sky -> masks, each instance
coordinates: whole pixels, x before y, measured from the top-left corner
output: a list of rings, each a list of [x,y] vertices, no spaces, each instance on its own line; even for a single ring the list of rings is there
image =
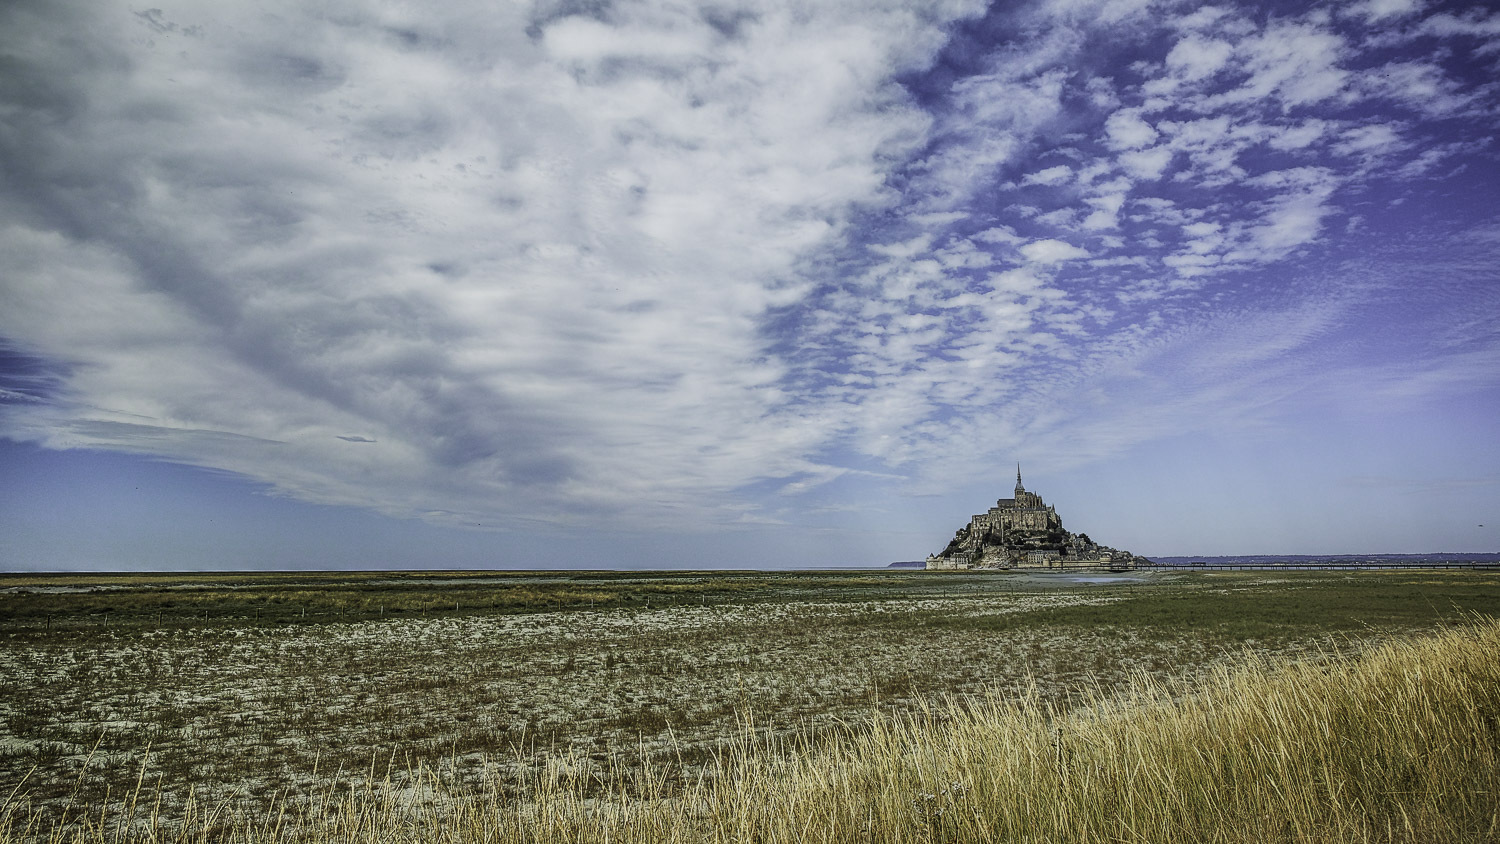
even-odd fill
[[[1403,0],[1205,5],[1147,0],[724,2],[380,2],[13,0],[0,7],[0,568],[15,570],[408,567],[706,568],[873,565],[923,558],[1013,487],[1016,467],[1073,530],[1142,555],[1500,552],[1500,13],[1482,3]]]

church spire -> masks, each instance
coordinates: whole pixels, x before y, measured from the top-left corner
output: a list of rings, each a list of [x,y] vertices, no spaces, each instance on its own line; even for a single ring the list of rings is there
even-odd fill
[[[1018,462],[1017,469],[1017,474],[1015,492],[1018,497],[1025,492],[1022,482],[1020,465]]]

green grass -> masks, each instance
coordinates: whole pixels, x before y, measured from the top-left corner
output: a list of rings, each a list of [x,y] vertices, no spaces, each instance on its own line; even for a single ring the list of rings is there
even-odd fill
[[[571,572],[516,573],[459,571],[82,575],[0,575],[0,633],[33,629],[151,628],[259,624],[267,626],[342,623],[409,617],[469,617],[588,609],[599,610],[776,602],[810,597],[834,602],[1034,591],[1040,588],[1015,575],[933,573],[890,571],[837,573]],[[1174,587],[1104,585],[1088,587],[1091,591],[1127,593],[1131,600],[1104,608],[1074,608],[990,620],[990,629],[1101,624],[1175,629],[1222,629],[1247,636],[1291,624],[1301,631],[1350,632],[1389,625],[1406,626],[1457,612],[1500,608],[1500,578],[1494,572],[1400,570],[1356,572],[1241,572],[1162,574]],[[5,593],[14,589],[61,588],[93,591]],[[1262,600],[1244,601],[1241,590],[1256,590]],[[1272,588],[1263,585],[1267,580],[1284,581]]]
[[[168,573],[98,575],[70,574],[0,574],[0,631],[41,626],[57,629],[113,626],[126,628],[237,624],[246,621],[270,625],[339,623],[415,616],[436,617],[526,613],[582,609],[615,609],[785,600],[793,593],[816,593],[832,600],[855,600],[872,591],[887,591],[905,581],[922,591],[943,578],[917,583],[922,574],[906,572],[778,574],[735,572],[514,572],[426,571],[422,572]]]
[[[1268,636],[1350,634],[1386,629],[1410,629],[1475,612],[1494,613],[1500,610],[1500,576],[1487,572],[1401,570],[1348,573],[1314,572],[1235,572],[1185,575],[1170,588],[1136,588],[1128,590],[1128,600],[1099,607],[1085,606],[1060,607],[1019,616],[993,616],[981,624],[996,631],[1043,627],[1064,628],[1094,626],[1181,632],[1195,631],[1232,641]]]

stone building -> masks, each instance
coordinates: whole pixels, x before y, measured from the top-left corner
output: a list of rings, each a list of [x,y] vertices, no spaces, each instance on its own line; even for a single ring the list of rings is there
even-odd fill
[[[1054,569],[1067,568],[1107,568],[1119,570],[1133,567],[1135,558],[1131,554],[1096,544],[1085,534],[1073,534],[1065,531],[1060,515],[1038,495],[1024,489],[1019,464],[1013,498],[997,499],[996,506],[973,516],[967,525],[959,529],[943,552],[927,557],[926,569],[945,570],[983,568],[1005,569],[1016,568]]]
[[[970,523],[970,530],[982,534],[988,532],[1006,532],[1016,530],[1039,531],[1062,530],[1062,522],[1052,506],[1046,504],[1038,494],[1026,490],[1022,482],[1021,471],[1018,463],[1014,498],[996,500],[996,505],[985,513],[974,515]]]

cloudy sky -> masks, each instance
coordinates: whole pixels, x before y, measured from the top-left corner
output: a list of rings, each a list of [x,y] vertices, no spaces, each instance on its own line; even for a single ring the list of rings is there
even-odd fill
[[[1143,554],[1500,551],[1500,15],[1481,2],[1420,0],[1218,5],[1136,0],[734,2],[312,2],[17,0],[0,7],[0,566],[12,568],[417,565],[699,566],[879,564],[938,551],[960,524],[1011,490],[1017,462],[1070,528]]]

